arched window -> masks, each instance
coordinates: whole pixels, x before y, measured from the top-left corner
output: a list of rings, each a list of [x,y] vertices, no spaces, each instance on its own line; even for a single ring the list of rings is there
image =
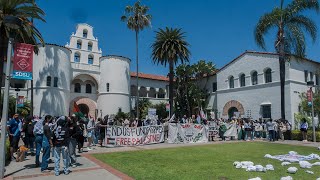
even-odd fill
[[[93,46],[92,42],[88,42],[88,51],[92,51],[92,46]]]
[[[47,76],[47,80],[46,84],[47,86],[51,86],[51,76]]]
[[[94,60],[93,55],[90,54],[88,57],[88,64],[93,64],[93,58]]]
[[[54,77],[54,85],[52,86],[57,87],[58,87],[58,77]]]
[[[131,96],[137,96],[137,87],[135,85],[131,85]]]
[[[74,86],[74,92],[77,93],[81,93],[81,84],[79,83],[75,83]]]
[[[82,48],[82,42],[83,41],[79,40],[77,42],[77,48],[80,49]]]
[[[232,75],[229,79],[229,88],[234,88],[234,77]]]
[[[246,86],[245,81],[245,74],[241,74],[239,78],[240,83],[240,87],[242,87]]]
[[[81,57],[80,53],[76,52],[74,56],[74,62],[75,62],[79,63],[80,61],[80,57]]]
[[[154,98],[156,98],[156,92],[155,88],[152,87],[150,88],[148,93],[149,97]]]
[[[270,68],[269,67],[266,71],[265,69],[265,83],[269,83],[272,82],[272,72]]]
[[[259,84],[258,83],[258,75],[257,71],[254,71],[251,75],[252,86],[253,85]]]
[[[166,93],[165,92],[162,88],[160,88],[158,94],[158,98],[165,98]]]
[[[86,84],[86,93],[92,93],[92,88],[91,84]]]
[[[147,91],[146,87],[142,86],[141,86],[139,90],[139,97],[147,97]]]
[[[83,31],[83,38],[87,38],[88,32],[85,28]]]

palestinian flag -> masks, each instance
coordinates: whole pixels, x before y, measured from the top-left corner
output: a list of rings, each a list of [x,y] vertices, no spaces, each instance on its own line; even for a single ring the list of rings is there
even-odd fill
[[[80,109],[75,101],[73,107],[73,112],[76,116],[81,118],[85,116],[84,115],[80,110]]]

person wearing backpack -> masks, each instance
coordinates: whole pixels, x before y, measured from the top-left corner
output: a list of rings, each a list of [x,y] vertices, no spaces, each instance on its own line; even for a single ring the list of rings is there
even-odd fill
[[[34,128],[34,123],[32,121],[32,117],[27,117],[23,126],[22,130],[25,134],[25,138],[24,143],[25,141],[25,146],[30,149],[31,155],[34,156],[34,149],[35,137],[33,132]]]
[[[66,117],[65,116],[61,116],[57,121],[57,125],[54,130],[53,133],[53,137],[54,157],[55,165],[54,172],[55,170],[55,175],[58,176],[60,175],[60,159],[61,155],[62,155],[64,167],[64,174],[67,175],[70,173],[69,166],[70,161],[69,156],[68,146],[69,142],[69,131],[67,125]]]

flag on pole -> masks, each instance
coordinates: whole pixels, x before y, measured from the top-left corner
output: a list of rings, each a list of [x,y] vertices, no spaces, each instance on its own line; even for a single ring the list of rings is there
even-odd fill
[[[206,115],[203,110],[201,106],[201,108],[200,115],[202,119],[207,119]]]

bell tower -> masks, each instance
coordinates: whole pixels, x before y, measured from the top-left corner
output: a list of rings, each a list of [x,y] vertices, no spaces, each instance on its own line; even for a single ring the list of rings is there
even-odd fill
[[[68,48],[72,51],[71,60],[72,63],[76,63],[92,65],[99,65],[99,59],[102,55],[102,52],[98,45],[98,38],[94,37],[93,32],[93,27],[87,24],[83,23],[82,24],[78,24],[76,28],[76,33],[72,33],[71,37],[70,38],[70,42],[65,46]]]

